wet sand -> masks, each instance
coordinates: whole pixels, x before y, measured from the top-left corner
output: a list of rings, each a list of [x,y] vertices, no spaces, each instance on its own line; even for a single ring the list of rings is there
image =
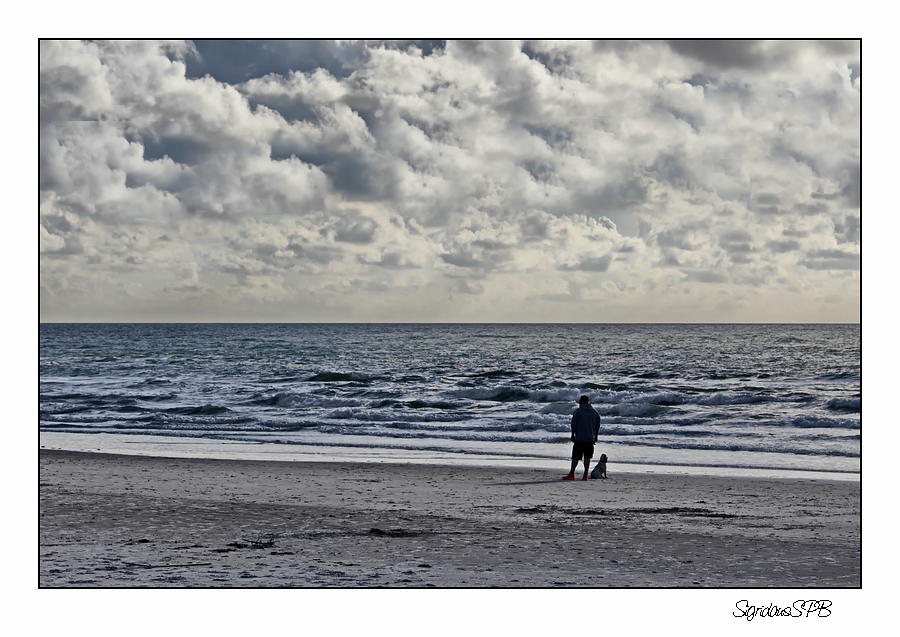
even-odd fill
[[[799,479],[767,479],[616,473],[611,465],[609,480],[562,482],[562,471],[369,463],[283,462],[167,458],[40,450],[39,585],[43,587],[545,587],[844,588],[861,586],[860,483]]]

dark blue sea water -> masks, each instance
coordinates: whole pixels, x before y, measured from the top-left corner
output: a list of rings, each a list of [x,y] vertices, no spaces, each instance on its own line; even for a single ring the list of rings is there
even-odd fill
[[[579,395],[587,394],[603,418],[598,449],[613,462],[692,466],[773,468],[855,473],[860,467],[861,399],[861,326],[856,325],[515,325],[179,324],[41,324],[40,329],[40,431],[137,434],[365,449],[370,453],[412,449],[466,455],[566,460],[570,453],[569,420]]]

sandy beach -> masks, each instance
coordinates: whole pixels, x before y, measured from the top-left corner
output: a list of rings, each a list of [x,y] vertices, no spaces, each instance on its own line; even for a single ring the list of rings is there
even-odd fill
[[[846,481],[738,478],[610,472],[609,480],[563,482],[561,471],[367,463],[283,462],[168,458],[40,450],[40,587],[471,587],[857,587],[861,586],[860,483]]]

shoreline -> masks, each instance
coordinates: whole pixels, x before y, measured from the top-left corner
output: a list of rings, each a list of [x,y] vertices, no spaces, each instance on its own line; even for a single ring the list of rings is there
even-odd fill
[[[738,587],[855,588],[861,586],[860,484],[848,481],[733,477],[613,472],[608,480],[561,482],[564,469],[508,468],[401,463],[246,460],[103,454],[43,449],[39,451],[40,537],[39,586],[44,587],[195,587],[478,588],[593,587],[700,588]]]
[[[235,460],[254,460],[278,462],[351,462],[356,463],[425,464],[449,467],[463,467],[568,470],[569,459],[562,456],[558,459],[540,457],[469,454],[424,450],[250,442],[139,434],[39,432],[39,445],[41,449],[160,457]],[[610,469],[618,473],[626,473],[779,479],[804,479],[860,482],[860,472],[848,472],[732,466],[610,462]]]

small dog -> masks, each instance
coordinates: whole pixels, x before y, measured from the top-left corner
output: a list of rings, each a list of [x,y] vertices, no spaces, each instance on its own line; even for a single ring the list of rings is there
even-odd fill
[[[598,463],[594,469],[591,473],[591,478],[597,479],[598,478],[607,478],[607,454],[602,454],[599,459]]]
[[[599,459],[598,464],[599,474],[600,478],[607,478],[607,461],[608,459],[606,454],[602,454]]]

